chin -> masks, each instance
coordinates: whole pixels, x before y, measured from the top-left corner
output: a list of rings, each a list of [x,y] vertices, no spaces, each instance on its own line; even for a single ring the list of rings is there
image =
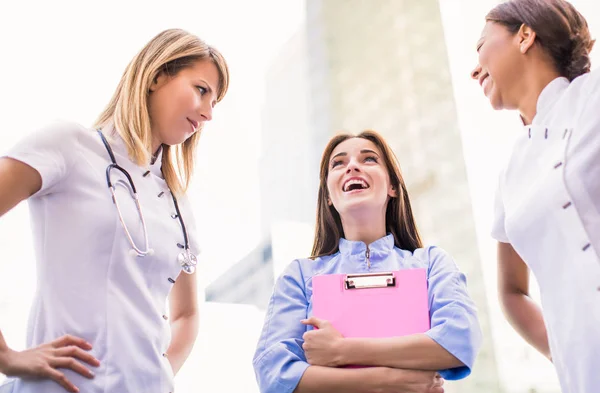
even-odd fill
[[[341,214],[353,214],[363,212],[369,212],[373,210],[377,207],[372,201],[366,200],[360,200],[362,201],[356,200],[358,201],[348,201],[337,211]]]
[[[491,105],[494,110],[501,110],[505,109],[505,107],[501,99],[498,97],[494,95],[491,95],[489,99]]]
[[[163,143],[170,146],[179,145],[183,143],[193,135],[193,133],[188,133],[184,135],[171,136],[170,138],[165,138],[165,140]]]
[[[498,110],[511,109],[513,108],[507,108],[504,101],[498,91],[497,91],[495,85],[491,90],[488,96],[488,97],[490,104],[494,110]]]

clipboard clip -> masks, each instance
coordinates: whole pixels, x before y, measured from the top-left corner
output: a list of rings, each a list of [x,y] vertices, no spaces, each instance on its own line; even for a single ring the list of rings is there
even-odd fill
[[[352,274],[347,275],[344,281],[344,285],[345,289],[381,288],[390,287],[394,287],[396,283],[395,275],[391,272],[380,272],[378,273]]]

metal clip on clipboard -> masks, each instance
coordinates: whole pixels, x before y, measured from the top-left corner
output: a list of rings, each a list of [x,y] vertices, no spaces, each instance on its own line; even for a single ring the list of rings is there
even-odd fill
[[[377,273],[353,274],[347,275],[344,281],[344,286],[346,290],[354,289],[377,288],[394,287],[396,283],[395,275],[391,272],[381,272]]]

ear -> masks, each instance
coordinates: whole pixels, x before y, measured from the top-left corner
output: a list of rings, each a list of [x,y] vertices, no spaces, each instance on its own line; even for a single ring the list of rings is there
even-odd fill
[[[388,189],[388,195],[393,198],[399,197],[398,196],[398,191],[396,187],[392,185],[390,185]]]
[[[165,72],[161,71],[155,77],[151,85],[150,86],[150,92],[153,92],[157,90],[161,87],[167,82],[169,78],[167,74]]]
[[[328,196],[327,201],[328,206],[332,206],[333,205],[331,200]]]
[[[532,47],[535,42],[536,38],[536,33],[528,25],[522,24],[519,30],[516,35],[517,41],[518,39],[519,50],[522,54],[526,54],[528,50]]]

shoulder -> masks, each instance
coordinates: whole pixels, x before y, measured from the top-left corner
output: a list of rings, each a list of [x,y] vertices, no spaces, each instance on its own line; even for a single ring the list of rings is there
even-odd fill
[[[92,138],[94,133],[78,123],[62,121],[55,121],[33,131],[21,139],[9,150],[8,155],[17,159],[26,158],[37,157],[38,161],[45,157],[47,164],[53,162],[57,164],[70,162],[70,159],[74,157],[81,152],[81,142],[85,137]]]
[[[409,251],[396,248],[399,252],[403,253],[407,253],[411,254],[414,258],[418,259],[424,262],[435,260],[441,258],[449,257],[449,254],[442,248],[438,246],[432,245],[425,245],[424,247],[415,249],[412,253]]]
[[[597,91],[597,88],[600,84],[600,69],[596,69],[581,75],[573,80],[568,89],[577,92],[581,91],[585,91],[592,92]]]
[[[339,253],[335,253],[335,254],[319,257],[313,259],[309,258],[302,258],[296,259],[290,263],[284,271],[284,275],[290,275],[296,277],[299,282],[305,284],[311,280],[315,275],[326,274],[336,265],[333,263],[338,257]]]
[[[590,104],[590,100],[597,100],[600,96],[600,69],[595,69],[576,78],[571,82],[564,97],[566,101],[571,103],[576,108],[581,107],[585,107]]]
[[[62,143],[67,142],[78,142],[81,137],[85,137],[87,135],[93,135],[92,130],[85,127],[79,123],[67,121],[54,121],[39,129],[32,134],[37,138],[42,138]]]
[[[82,141],[87,138],[93,138],[94,134],[91,130],[75,122],[61,121],[55,121],[35,130],[17,143],[12,151],[25,151],[35,150],[36,154],[47,152],[53,152],[67,157],[78,152]]]
[[[432,245],[428,245],[417,249],[412,254],[412,256],[421,262],[423,266],[427,266],[430,274],[436,271],[443,270],[453,270],[458,268],[454,260],[446,250],[438,246]]]

